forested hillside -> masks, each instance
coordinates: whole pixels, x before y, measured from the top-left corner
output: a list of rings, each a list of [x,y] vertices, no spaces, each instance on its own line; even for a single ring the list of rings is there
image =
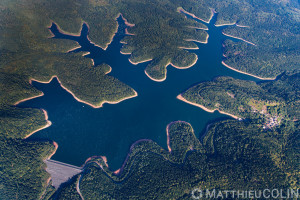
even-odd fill
[[[111,41],[118,26],[115,18],[121,13],[129,25],[128,32],[134,34],[124,38],[122,53],[131,54],[130,61],[134,63],[151,60],[145,70],[146,74],[155,81],[164,81],[168,64],[182,68],[190,67],[197,60],[197,55],[187,50],[198,46],[193,41],[205,43],[207,38],[206,26],[186,17],[177,10],[181,7],[206,21],[210,19],[212,9],[219,13],[217,25],[231,23],[237,24],[224,29],[224,33],[239,37],[255,44],[228,41],[224,42],[224,62],[235,69],[263,78],[274,78],[286,71],[286,75],[277,81],[258,84],[234,80],[230,78],[220,78],[204,84],[218,84],[223,81],[232,86],[224,96],[223,90],[216,90],[220,97],[222,108],[246,118],[257,119],[259,111],[278,115],[281,121],[279,129],[264,132],[261,121],[240,122],[226,121],[214,124],[203,143],[199,143],[193,134],[189,125],[180,123],[179,130],[190,139],[184,143],[171,142],[174,152],[170,153],[152,142],[145,142],[134,148],[124,169],[118,176],[113,175],[108,169],[102,170],[94,160],[88,163],[80,186],[82,194],[87,198],[105,197],[110,198],[140,198],[147,197],[151,198],[189,197],[191,187],[200,186],[227,188],[235,186],[248,188],[265,186],[299,187],[299,159],[298,125],[299,113],[299,32],[299,1],[251,0],[232,1],[228,0],[189,0],[185,1],[173,0],[38,0],[2,0],[0,4],[0,184],[0,199],[38,199],[42,196],[49,197],[54,191],[50,184],[43,160],[53,153],[55,149],[52,141],[25,141],[26,136],[49,124],[44,111],[39,109],[22,109],[15,106],[16,102],[43,94],[30,84],[31,79],[48,83],[55,74],[63,86],[81,100],[96,107],[107,101],[118,101],[136,94],[134,89],[109,75],[110,67],[106,64],[94,67],[90,59],[83,57],[83,53],[66,54],[69,50],[79,46],[74,41],[53,39],[48,29],[53,21],[65,32],[75,35],[79,33],[83,22],[89,25],[89,40],[105,49]],[[62,189],[61,196],[75,192],[74,197],[78,198],[73,185]],[[249,91],[252,97],[248,98],[242,88],[255,89],[256,93]],[[219,101],[208,96],[207,106],[217,106],[212,102]],[[250,112],[253,107],[257,110],[256,114]],[[191,153],[186,153],[187,149],[194,149]]]
[[[191,192],[194,188],[211,189],[217,188],[221,190],[231,189],[240,190],[258,190],[262,188],[299,188],[299,148],[293,148],[299,145],[299,128],[294,127],[285,128],[278,132],[265,132],[259,124],[247,122],[239,122],[234,119],[212,124],[201,144],[195,136],[192,127],[187,122],[179,122],[171,123],[168,128],[170,151],[163,149],[151,141],[142,141],[132,147],[126,164],[121,174],[115,174],[108,169],[102,158],[95,158],[86,163],[84,173],[78,178],[80,191],[84,199],[191,199]],[[76,179],[56,195],[57,199],[68,199],[71,190],[77,183]],[[77,191],[73,190],[72,195],[76,195]]]
[[[218,110],[222,112],[229,113],[238,116],[239,118],[258,119],[267,128],[283,125],[284,126],[292,121],[298,121],[300,117],[299,109],[300,87],[299,74],[293,75],[283,75],[275,81],[270,81],[258,83],[250,81],[240,80],[229,77],[219,77],[212,81],[207,82],[203,82],[189,89],[182,94],[182,97],[188,101],[205,107],[211,110]]]

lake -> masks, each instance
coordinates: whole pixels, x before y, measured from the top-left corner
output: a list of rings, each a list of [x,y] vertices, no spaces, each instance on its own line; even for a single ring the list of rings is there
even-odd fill
[[[119,28],[112,42],[106,50],[100,48],[90,43],[87,38],[88,26],[84,24],[82,30],[82,36],[76,37],[59,33],[54,24],[51,29],[57,39],[61,38],[75,40],[82,46],[81,50],[91,52],[89,56],[95,63],[95,67],[103,62],[108,64],[112,67],[112,71],[109,75],[117,78],[137,91],[138,96],[121,102],[117,104],[104,104],[102,108],[95,109],[77,101],[66,91],[60,87],[58,82],[55,78],[48,84],[33,82],[33,86],[42,91],[45,95],[22,103],[17,106],[24,107],[42,108],[47,110],[52,126],[34,134],[28,139],[48,139],[56,141],[59,147],[52,159],[78,166],[82,166],[86,159],[92,156],[107,156],[109,168],[115,170],[121,167],[132,144],[141,139],[151,139],[167,150],[166,125],[173,121],[180,120],[188,122],[193,126],[196,136],[200,138],[204,132],[207,124],[213,121],[220,120],[228,117],[217,112],[211,113],[206,112],[199,108],[180,101],[175,97],[191,86],[203,81],[208,81],[218,76],[229,76],[240,79],[258,81],[253,77],[236,72],[227,68],[221,64],[222,58],[222,42],[229,37],[222,35],[222,27],[214,27],[217,16],[216,13],[208,25],[209,40],[207,44],[198,43],[199,50],[190,50],[198,55],[198,62],[192,67],[188,69],[176,69],[171,66],[167,68],[167,79],[163,82],[156,82],[149,79],[143,71],[148,63],[133,65],[128,61],[129,56],[120,54],[121,45],[120,41],[125,35],[126,26],[121,17],[118,18]],[[237,42],[239,40],[231,39]]]

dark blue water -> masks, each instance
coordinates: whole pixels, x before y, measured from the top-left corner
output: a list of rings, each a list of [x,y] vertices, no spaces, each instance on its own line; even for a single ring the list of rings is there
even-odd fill
[[[74,51],[90,51],[89,57],[94,59],[95,67],[103,62],[108,64],[112,67],[112,71],[109,75],[117,78],[137,91],[138,97],[126,100],[118,104],[104,104],[103,108],[96,109],[75,100],[69,93],[62,89],[55,78],[49,85],[33,82],[34,86],[44,92],[44,96],[21,103],[19,107],[33,107],[47,110],[52,126],[33,135],[28,139],[50,139],[56,141],[59,147],[52,159],[80,166],[89,156],[107,156],[110,169],[116,169],[120,167],[125,159],[131,145],[139,139],[152,139],[166,149],[166,125],[173,121],[180,120],[190,122],[195,131],[196,135],[200,137],[207,123],[226,117],[217,112],[213,113],[206,112],[201,109],[178,100],[176,96],[191,86],[203,81],[208,81],[218,76],[229,76],[240,79],[257,81],[255,78],[235,72],[221,65],[222,57],[222,41],[228,38],[221,33],[223,27],[215,27],[216,15],[207,26],[209,37],[208,44],[199,44],[199,50],[193,50],[198,56],[198,63],[191,68],[182,70],[168,66],[167,79],[163,82],[154,82],[147,77],[144,72],[147,63],[143,63],[136,66],[130,63],[127,56],[120,54],[121,45],[120,41],[125,35],[126,26],[120,16],[118,19],[119,29],[108,48],[104,50],[90,43],[87,38],[88,32],[88,26],[83,24],[81,36],[71,36],[60,33],[54,23],[50,29],[55,35],[54,39],[70,39],[78,42],[82,47]]]

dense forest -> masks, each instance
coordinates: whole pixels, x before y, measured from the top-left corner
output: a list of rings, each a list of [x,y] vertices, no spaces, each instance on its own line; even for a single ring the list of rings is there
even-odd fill
[[[116,18],[120,13],[134,26],[127,29],[134,35],[124,38],[122,52],[131,54],[130,61],[137,62],[152,59],[145,71],[150,78],[161,81],[166,77],[166,66],[170,64],[183,68],[190,66],[198,57],[186,49],[198,47],[191,41],[205,42],[207,37],[206,26],[187,18],[178,11],[179,6],[205,20],[209,20],[212,8],[219,13],[217,24],[236,23],[250,28],[237,26],[224,29],[224,33],[245,39],[256,44],[255,46],[244,43],[224,42],[225,63],[239,70],[265,78],[273,78],[284,72],[288,75],[274,82],[266,82],[258,85],[240,81],[244,88],[253,87],[262,93],[263,103],[280,103],[269,108],[268,113],[280,113],[288,121],[279,129],[264,132],[260,122],[254,117],[251,122],[241,122],[229,121],[216,123],[211,128],[202,144],[195,137],[189,124],[175,123],[169,127],[171,152],[166,151],[153,142],[145,141],[134,146],[120,174],[115,175],[103,164],[103,171],[97,163],[102,163],[101,158],[87,163],[84,175],[75,178],[75,185],[80,178],[80,190],[85,199],[108,198],[120,199],[121,194],[125,198],[157,197],[164,199],[172,197],[188,198],[192,187],[201,186],[227,188],[235,186],[251,188],[247,183],[252,183],[254,187],[266,186],[299,187],[299,151],[298,123],[299,115],[299,98],[297,77],[299,60],[299,1],[251,0],[235,1],[221,0],[190,0],[186,1],[170,0],[104,0],[100,1],[88,0],[5,0],[0,3],[0,173],[0,199],[49,199],[54,191],[50,184],[43,160],[53,153],[54,147],[51,141],[40,142],[24,140],[26,136],[47,124],[44,112],[38,109],[21,109],[15,106],[18,101],[43,94],[30,85],[31,78],[48,83],[55,74],[63,86],[72,92],[77,98],[99,107],[103,101],[117,101],[134,94],[134,90],[108,74],[110,66],[104,65],[94,67],[91,60],[83,57],[81,53],[65,54],[71,49],[78,46],[74,41],[52,39],[48,28],[54,21],[64,31],[74,34],[79,33],[83,21],[89,25],[91,41],[104,48],[109,44],[117,28]],[[80,198],[71,182],[54,195],[58,198],[73,199]],[[249,104],[260,109],[259,104],[256,100]],[[231,147],[229,141],[237,145]],[[187,138],[187,141],[175,142]],[[221,105],[229,108],[232,105]],[[277,145],[281,148],[271,148]]]
[[[300,109],[299,101],[300,85],[300,78],[299,74],[289,75],[284,74],[276,80],[257,83],[250,81],[240,80],[229,77],[219,77],[213,80],[214,81],[203,82],[189,89],[182,94],[183,98],[189,101],[203,106],[211,110],[217,110],[235,115],[241,118],[254,119],[258,119],[264,123],[266,127],[283,125],[289,121],[298,121],[300,117],[299,109]],[[271,125],[270,119],[272,120],[273,124]]]
[[[299,146],[299,128],[293,127],[284,128],[279,132],[267,132],[260,128],[260,125],[254,122],[240,122],[233,119],[212,124],[201,144],[197,139],[190,124],[183,122],[172,122],[168,127],[170,151],[163,149],[154,142],[150,141],[142,141],[133,146],[122,173],[117,175],[109,171],[102,158],[96,158],[86,163],[84,172],[55,195],[55,199],[69,199],[70,195],[75,196],[79,194],[74,189],[79,180],[79,191],[84,199],[190,199],[192,188],[205,188],[210,189],[214,188],[223,189],[257,190],[261,188],[299,188],[299,148],[295,151],[295,146]],[[73,191],[71,195],[68,191]]]
[[[6,138],[1,135],[0,138],[0,153],[1,151],[0,161],[1,165],[0,166],[0,195],[1,199],[38,199],[44,192],[49,182],[50,176],[45,170],[46,166],[42,161],[48,157],[50,153],[54,151],[54,146],[49,142],[43,142],[25,141],[21,139],[16,139]]]
[[[299,1],[293,0],[284,1],[266,0],[248,0],[238,1],[224,0],[200,1],[196,0],[184,1],[176,1],[186,10],[203,19],[208,19],[210,14],[208,8],[214,9],[218,14],[216,25],[229,24],[237,24],[234,26],[226,26],[222,33],[241,38],[255,44],[255,46],[246,43],[238,42],[238,43],[228,40],[224,42],[224,49],[225,63],[238,70],[252,74],[262,78],[274,78],[284,72],[291,74],[299,72],[299,66],[300,52],[299,48],[300,44],[299,24],[300,20],[300,6]]]

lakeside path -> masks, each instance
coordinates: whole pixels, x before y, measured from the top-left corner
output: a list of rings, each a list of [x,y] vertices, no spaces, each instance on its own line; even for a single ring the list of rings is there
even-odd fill
[[[76,186],[76,190],[77,192],[80,196],[81,200],[84,200],[84,198],[80,190],[80,183],[82,176],[81,174],[80,174],[77,180]]]
[[[202,105],[195,103],[189,101],[182,97],[181,93],[180,95],[177,96],[177,100],[178,99],[186,103],[199,107],[205,111],[208,112],[212,113],[216,111],[221,112],[219,113],[224,114],[229,116],[235,119],[239,119],[239,117],[232,114],[221,111],[217,109],[211,110],[207,108]]]

